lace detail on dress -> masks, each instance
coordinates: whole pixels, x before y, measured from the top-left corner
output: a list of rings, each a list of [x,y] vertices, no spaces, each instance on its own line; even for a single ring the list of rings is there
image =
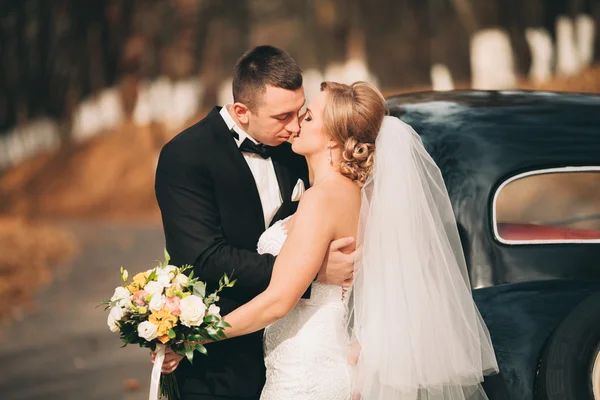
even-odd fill
[[[257,247],[257,252],[260,254],[270,254],[277,256],[282,248],[287,236],[287,227],[286,223],[290,220],[291,216],[285,219],[277,221],[263,233],[259,239]]]
[[[346,312],[347,299],[342,301],[342,288],[313,282],[310,299],[301,299],[293,309],[283,318],[265,329],[264,343],[266,372],[266,383],[261,396],[261,400],[279,400],[283,399],[306,400],[348,400],[351,396],[350,368],[347,362],[348,344]],[[287,237],[286,224],[289,218],[277,222],[264,232],[258,243],[258,253],[278,255]]]

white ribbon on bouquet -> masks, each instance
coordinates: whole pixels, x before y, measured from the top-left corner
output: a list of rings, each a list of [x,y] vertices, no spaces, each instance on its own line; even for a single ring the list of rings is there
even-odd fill
[[[165,358],[165,352],[166,346],[162,344],[157,344],[155,351],[156,354],[154,364],[151,375],[151,382],[149,396],[149,400],[159,400],[159,396],[161,373],[163,362]]]

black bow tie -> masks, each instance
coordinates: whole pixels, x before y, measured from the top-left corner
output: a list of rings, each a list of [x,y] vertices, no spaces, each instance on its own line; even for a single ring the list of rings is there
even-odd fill
[[[246,137],[239,147],[240,151],[250,153],[258,154],[264,159],[270,158],[274,149],[273,147],[262,144],[257,144]],[[239,134],[232,130],[232,134],[234,138],[239,139]]]

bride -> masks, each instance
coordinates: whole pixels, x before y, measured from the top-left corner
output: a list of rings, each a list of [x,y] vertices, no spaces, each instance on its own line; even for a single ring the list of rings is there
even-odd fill
[[[326,81],[307,110],[292,147],[295,152],[305,156],[314,174],[314,184],[304,193],[296,214],[275,224],[262,235],[258,244],[259,252],[277,255],[270,285],[263,293],[224,318],[232,326],[224,331],[228,338],[249,334],[265,328],[264,344],[267,375],[261,399],[331,400],[356,398],[368,400],[416,399],[429,400],[487,399],[481,384],[484,374],[497,372],[498,368],[488,332],[472,299],[466,266],[452,208],[439,170],[412,128],[397,118],[386,116],[387,106],[381,93],[369,83],[357,82],[351,86]],[[313,282],[332,240],[348,236],[357,237],[358,247],[354,283],[350,290]],[[312,282],[311,299],[300,298]]]

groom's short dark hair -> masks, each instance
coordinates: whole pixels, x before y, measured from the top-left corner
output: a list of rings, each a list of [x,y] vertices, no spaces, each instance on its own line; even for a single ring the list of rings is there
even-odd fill
[[[261,104],[262,98],[267,86],[271,86],[293,91],[301,88],[303,82],[302,71],[290,55],[284,51],[276,47],[267,45],[258,46],[246,52],[237,62],[235,66],[233,80],[233,95],[234,101],[242,103],[252,109]]]

